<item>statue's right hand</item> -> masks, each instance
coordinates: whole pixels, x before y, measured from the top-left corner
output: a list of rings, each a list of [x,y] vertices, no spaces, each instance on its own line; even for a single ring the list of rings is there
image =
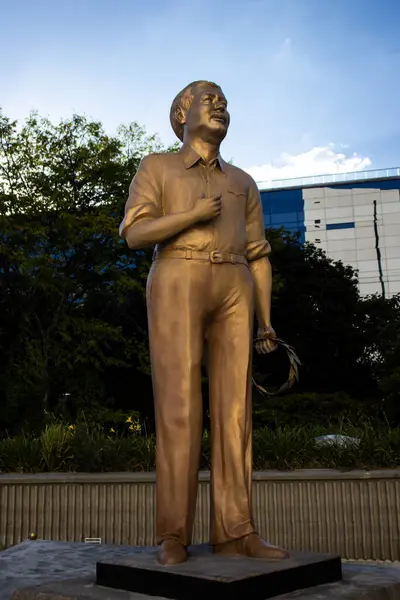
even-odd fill
[[[193,210],[197,221],[207,221],[212,219],[216,217],[221,213],[222,205],[222,198],[221,193],[220,195],[203,198],[198,199],[195,203]]]

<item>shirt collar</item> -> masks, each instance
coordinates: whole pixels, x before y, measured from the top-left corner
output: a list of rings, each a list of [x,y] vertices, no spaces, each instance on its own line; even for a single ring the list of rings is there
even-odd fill
[[[196,164],[201,160],[202,160],[195,150],[188,145],[183,145],[179,152],[182,156],[186,169],[188,169],[192,167]],[[216,160],[222,172],[225,172],[226,168],[226,163],[222,158],[219,153]]]

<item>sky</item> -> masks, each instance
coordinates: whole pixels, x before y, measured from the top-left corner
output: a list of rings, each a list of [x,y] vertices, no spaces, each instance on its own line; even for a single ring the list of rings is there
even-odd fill
[[[109,133],[114,133],[119,125],[134,121],[144,126],[149,134],[157,133],[165,145],[175,141],[169,122],[169,109],[174,96],[189,82],[199,79],[211,80],[221,85],[228,99],[231,116],[230,130],[221,150],[222,156],[251,173],[256,181],[400,166],[400,121],[398,114],[400,91],[400,0],[0,0],[0,105],[7,117],[24,120],[33,109],[55,121],[79,113],[102,122]]]

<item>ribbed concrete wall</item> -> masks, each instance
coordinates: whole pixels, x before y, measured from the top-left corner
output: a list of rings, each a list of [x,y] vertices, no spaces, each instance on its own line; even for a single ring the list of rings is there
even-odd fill
[[[256,522],[261,534],[272,541],[290,549],[340,553],[343,558],[386,560],[400,560],[400,470],[343,473],[332,471],[317,470],[282,473],[276,472],[255,473],[253,502]],[[7,547],[26,539],[30,531],[35,532],[40,539],[83,541],[89,537],[101,538],[104,543],[143,545],[154,545],[155,474],[122,473],[118,474],[74,474],[0,475],[0,543]],[[196,542],[207,541],[209,512],[209,475],[203,472],[200,476],[199,494],[194,534]]]

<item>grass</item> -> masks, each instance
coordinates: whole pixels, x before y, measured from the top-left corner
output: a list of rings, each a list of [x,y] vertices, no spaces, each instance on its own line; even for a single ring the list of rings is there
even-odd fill
[[[155,469],[155,438],[151,435],[143,435],[139,432],[106,432],[99,426],[80,425],[67,427],[61,423],[48,424],[39,436],[22,435],[0,441],[0,472],[34,473],[41,472],[90,472],[151,471]],[[309,468],[358,469],[391,468],[400,467],[400,428],[374,427],[366,422],[362,427],[346,426],[325,429],[305,426],[254,430],[253,435],[253,464],[255,470],[288,470]],[[315,438],[326,433],[334,433],[361,438],[358,447],[341,447],[337,445],[318,447],[315,443]],[[208,469],[211,463],[210,436],[204,433],[201,468]]]

